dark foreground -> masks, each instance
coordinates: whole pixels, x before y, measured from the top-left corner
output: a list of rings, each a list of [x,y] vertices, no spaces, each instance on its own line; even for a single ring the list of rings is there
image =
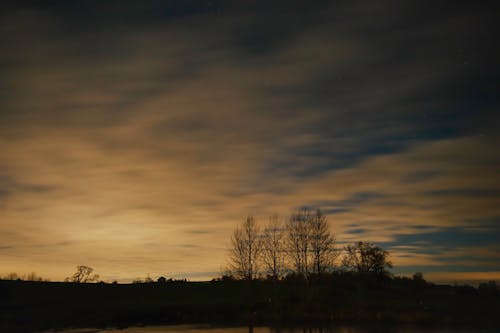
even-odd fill
[[[131,284],[87,284],[44,282],[0,281],[0,332],[28,332],[46,329],[57,329],[71,327],[123,327],[138,325],[192,323],[272,325],[277,326],[308,325],[326,325],[343,322],[376,324],[398,323],[437,326],[461,326],[500,328],[500,296],[497,287],[487,288],[475,288],[467,286],[445,286],[429,284],[421,280],[378,278],[337,275],[309,281],[294,279],[279,282],[267,281],[255,281],[251,283],[241,281],[185,282]]]

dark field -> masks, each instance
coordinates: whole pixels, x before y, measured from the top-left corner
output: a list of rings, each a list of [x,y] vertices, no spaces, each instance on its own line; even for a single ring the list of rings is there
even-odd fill
[[[85,327],[125,327],[133,325],[195,323],[230,324],[243,325],[248,324],[277,326],[298,325],[326,325],[334,323],[399,323],[436,326],[447,326],[500,327],[500,299],[498,288],[432,285],[425,282],[406,279],[376,279],[337,275],[309,281],[294,279],[279,282],[267,281],[252,281],[177,282],[132,284],[76,283],[9,281],[0,281],[1,309],[0,332],[26,332],[50,328]]]

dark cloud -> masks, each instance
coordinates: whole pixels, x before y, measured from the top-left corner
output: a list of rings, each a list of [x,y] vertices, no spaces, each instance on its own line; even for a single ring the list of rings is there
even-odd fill
[[[191,234],[200,235],[209,234],[213,232],[213,230],[201,229],[194,229],[192,230],[188,230],[187,233]]]
[[[316,201],[309,206],[320,208],[334,212],[345,212],[349,211],[349,207],[359,206],[369,201],[384,198],[388,195],[383,193],[371,192],[357,192],[352,194],[347,198],[340,200],[332,200]]]
[[[408,245],[412,245],[419,244],[423,242],[435,247],[443,249],[452,249],[466,247],[474,247],[479,245],[484,246],[495,245],[500,235],[500,228],[498,228],[491,230],[480,231],[454,227],[444,229],[434,232],[425,232],[414,234],[395,235],[393,242],[386,243],[387,246]],[[425,251],[423,248],[421,252]]]
[[[453,196],[470,197],[479,197],[496,198],[500,197],[500,189],[496,189],[466,188],[454,188],[450,189],[445,189],[430,191],[425,192],[424,194],[430,196],[450,196],[455,197]]]
[[[23,183],[16,180],[10,176],[0,176],[0,198],[6,198],[15,194],[18,192],[24,192],[36,194],[43,194],[57,190],[57,186],[50,185],[46,184],[41,184]]]
[[[467,272],[498,272],[499,266],[497,265],[483,265],[479,262],[477,265],[471,266],[465,266],[462,264],[442,264],[434,266],[432,265],[422,265],[402,266],[398,268],[399,272],[408,274],[412,274],[416,272],[425,272],[429,273],[440,272],[448,272],[446,273],[454,272],[458,273]]]
[[[444,171],[440,170],[426,170],[424,171],[416,172],[411,174],[407,176],[403,179],[400,181],[405,182],[413,183],[420,182],[430,180],[440,175]]]
[[[346,233],[351,234],[362,234],[366,232],[366,229],[360,228],[356,228],[358,229],[348,229],[346,232]]]
[[[322,208],[322,212],[329,215],[340,214],[349,212],[352,210],[345,208],[336,208],[330,209],[326,208]]]

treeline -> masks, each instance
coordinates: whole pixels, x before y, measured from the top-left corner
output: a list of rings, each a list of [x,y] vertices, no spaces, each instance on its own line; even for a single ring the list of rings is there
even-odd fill
[[[34,272],[26,274],[18,274],[13,272],[5,275],[0,276],[0,280],[10,280],[27,281],[46,282],[50,282],[50,279],[47,279],[42,277],[38,275]]]
[[[500,305],[500,292],[495,282],[484,283],[477,288],[466,286],[435,285],[424,281],[422,276],[417,274],[412,278],[379,278],[375,275],[362,275],[352,272],[334,272],[317,276],[310,274],[307,283],[293,275],[288,276],[278,283],[271,280],[254,280],[250,283],[244,280],[200,282],[189,282],[122,284],[97,283],[0,281],[0,332],[16,333],[80,327],[123,327],[135,325],[206,323],[213,325],[246,325],[284,327],[288,326],[325,327],[341,323],[353,323],[382,325],[396,323],[426,325],[453,325],[463,327],[468,324],[475,329],[487,327],[500,327],[498,312]]]
[[[94,268],[84,265],[78,265],[74,274],[64,279],[64,282],[75,283],[95,283],[104,284],[108,283],[115,284],[119,284],[116,280],[109,282],[99,279],[99,275],[94,273]],[[27,274],[21,275],[13,272],[5,275],[0,275],[0,280],[13,281],[47,282],[51,282],[52,280],[41,277],[34,272]],[[144,279],[140,278],[135,278],[132,282],[133,284],[150,283],[185,283],[189,281],[185,278],[179,279],[168,278],[161,276],[156,279],[151,278],[148,274]]]
[[[242,224],[236,227],[232,235],[230,244],[228,269],[223,278],[233,278],[247,280],[263,278],[278,280],[291,275],[307,278],[311,276],[339,271],[346,271],[381,276],[387,276],[392,265],[388,259],[389,255],[388,251],[369,242],[359,241],[341,249],[336,244],[336,237],[330,230],[327,217],[318,209],[314,211],[304,207],[292,214],[287,220],[276,216],[270,217],[269,222],[263,227],[251,216],[246,217]]]

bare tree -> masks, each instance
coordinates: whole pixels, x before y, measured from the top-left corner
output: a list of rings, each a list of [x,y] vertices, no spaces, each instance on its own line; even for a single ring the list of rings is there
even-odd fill
[[[284,241],[285,231],[284,226],[277,215],[270,217],[268,226],[264,230],[262,252],[262,259],[266,269],[267,274],[277,281],[283,274],[285,270],[285,246]]]
[[[240,226],[235,229],[231,238],[230,259],[230,270],[237,276],[243,279],[250,280],[255,279],[258,274],[258,261],[262,248],[262,238],[259,234],[259,228],[252,216],[248,216],[241,226]]]
[[[77,271],[70,277],[65,279],[67,280],[65,281],[79,283],[93,282],[98,280],[99,276],[99,275],[95,274],[91,275],[94,270],[94,269],[88,266],[83,265],[79,265],[78,267],[77,265]]]
[[[318,274],[324,273],[329,268],[333,266],[334,262],[338,255],[338,252],[335,247],[335,241],[334,237],[330,232],[326,215],[325,215],[318,209],[314,214],[310,216],[309,224],[310,232],[310,245],[312,256],[312,272]]]
[[[287,224],[287,248],[289,256],[293,264],[296,273],[306,275],[307,277],[309,269],[308,265],[309,263],[308,256],[309,258],[310,242],[310,233],[311,229],[310,226],[311,214],[310,209],[304,208],[299,210],[291,216]]]
[[[386,268],[392,268],[392,263],[388,260],[389,252],[371,243],[359,241],[351,245],[345,246],[346,253],[343,259],[343,266],[359,273],[373,273],[379,275],[383,275],[387,274]]]

